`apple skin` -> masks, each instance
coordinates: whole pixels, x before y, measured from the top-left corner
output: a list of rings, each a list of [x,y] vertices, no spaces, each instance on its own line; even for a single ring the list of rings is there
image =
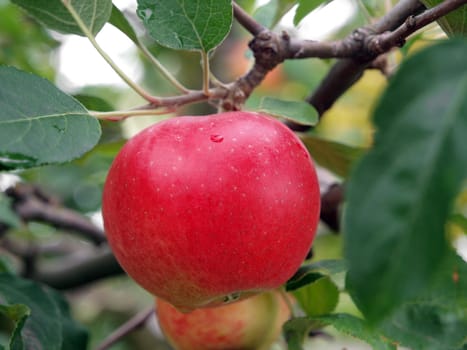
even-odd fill
[[[272,291],[256,295],[247,299],[226,305],[215,307],[197,309],[189,313],[182,313],[170,304],[160,299],[156,299],[156,312],[159,324],[169,343],[178,350],[266,350],[277,340],[282,330],[282,326],[290,316],[290,309],[279,292]]]
[[[116,157],[108,173],[103,194],[103,220],[109,243],[119,263],[129,276],[151,293],[171,303],[181,310],[217,305],[281,286],[296,272],[310,248],[319,221],[320,197],[318,181],[313,163],[306,149],[296,135],[280,122],[267,116],[249,112],[227,112],[203,117],[177,117],[154,124],[129,140]]]

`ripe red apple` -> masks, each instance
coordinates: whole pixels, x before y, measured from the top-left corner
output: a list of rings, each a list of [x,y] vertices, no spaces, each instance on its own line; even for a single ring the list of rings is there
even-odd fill
[[[103,214],[106,233],[114,253],[124,270],[139,284],[153,294],[184,310],[214,305],[278,287],[288,280],[299,267],[310,248],[319,218],[320,196],[317,178],[313,164],[307,151],[299,139],[285,125],[270,117],[248,112],[228,112],[202,117],[179,117],[160,122],[144,130],[127,142],[113,162],[106,181],[103,196]]]
[[[279,293],[274,291],[263,293],[235,303],[211,308],[204,308],[195,310],[189,313],[182,313],[170,304],[160,299],[156,299],[156,312],[160,326],[170,344],[177,350],[245,350],[249,349],[262,350],[269,349],[272,343],[277,340],[281,332],[282,326],[290,316],[290,311],[287,304]]]

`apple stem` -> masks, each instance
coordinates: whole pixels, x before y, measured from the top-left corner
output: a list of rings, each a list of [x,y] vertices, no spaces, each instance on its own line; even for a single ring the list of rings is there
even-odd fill
[[[210,79],[210,71],[209,56],[208,52],[204,51],[201,51],[202,64],[203,74],[203,91],[206,96],[210,95],[209,87]]]
[[[102,48],[97,42],[92,32],[83,21],[72,5],[70,1],[61,0],[63,4],[69,12],[83,33],[88,39],[96,50],[119,76],[129,86],[138,94],[143,98],[149,102],[153,103],[157,103],[158,99],[147,92],[140,86],[126,75],[120,68]]]
[[[290,299],[285,290],[285,287],[281,287],[280,289],[279,287],[279,292],[282,298],[283,298],[289,309],[290,310],[291,318],[295,318],[297,315],[296,316],[295,310]]]

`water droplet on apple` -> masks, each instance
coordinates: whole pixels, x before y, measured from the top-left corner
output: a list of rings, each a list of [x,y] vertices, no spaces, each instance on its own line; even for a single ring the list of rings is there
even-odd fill
[[[214,134],[210,136],[210,140],[213,142],[218,143],[222,142],[224,139],[224,137],[222,135]]]

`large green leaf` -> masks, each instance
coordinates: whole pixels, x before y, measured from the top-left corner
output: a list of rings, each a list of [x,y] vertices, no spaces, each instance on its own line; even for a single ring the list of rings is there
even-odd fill
[[[9,67],[0,67],[0,170],[24,168],[53,163],[62,163],[79,157],[89,150],[93,148],[100,138],[101,131],[99,122],[88,114],[87,110],[77,101],[59,90],[52,84],[43,78]]]
[[[458,9],[452,12],[438,20],[438,23],[446,34],[450,36],[467,36],[467,5],[463,5]],[[420,0],[423,4],[430,8],[439,4],[445,0]]]
[[[0,273],[0,313],[13,324],[10,339],[10,350],[18,350],[37,349],[60,350],[85,349],[88,339],[87,331],[80,325],[74,322],[70,317],[68,306],[64,299],[57,293],[48,288],[27,280],[12,275]]]
[[[151,36],[160,44],[167,47],[175,49],[194,50],[208,52],[213,49],[221,43],[229,32],[231,28],[233,13],[231,0],[175,0],[171,1],[163,0],[138,0],[138,5],[137,14],[142,19],[145,26]]]
[[[467,175],[466,137],[467,133],[467,43],[463,40],[452,40],[431,47],[408,59],[393,78],[375,111],[374,120],[377,129],[374,148],[360,160],[347,185],[347,203],[344,219],[345,254],[348,264],[348,286],[355,301],[365,315],[372,321],[380,320],[397,307],[425,289],[446,251],[445,224],[449,216],[453,201]]]
[[[12,2],[22,7],[32,16],[49,28],[63,33],[83,35],[81,30],[73,18],[63,4],[61,0],[12,0]],[[86,25],[95,36],[110,18],[112,8],[112,0],[70,0],[71,4]]]
[[[457,350],[467,345],[467,263],[452,252],[443,264],[432,285],[424,292],[422,296],[404,304],[390,319],[386,320],[382,326],[383,331],[386,336],[411,349],[432,350]]]

